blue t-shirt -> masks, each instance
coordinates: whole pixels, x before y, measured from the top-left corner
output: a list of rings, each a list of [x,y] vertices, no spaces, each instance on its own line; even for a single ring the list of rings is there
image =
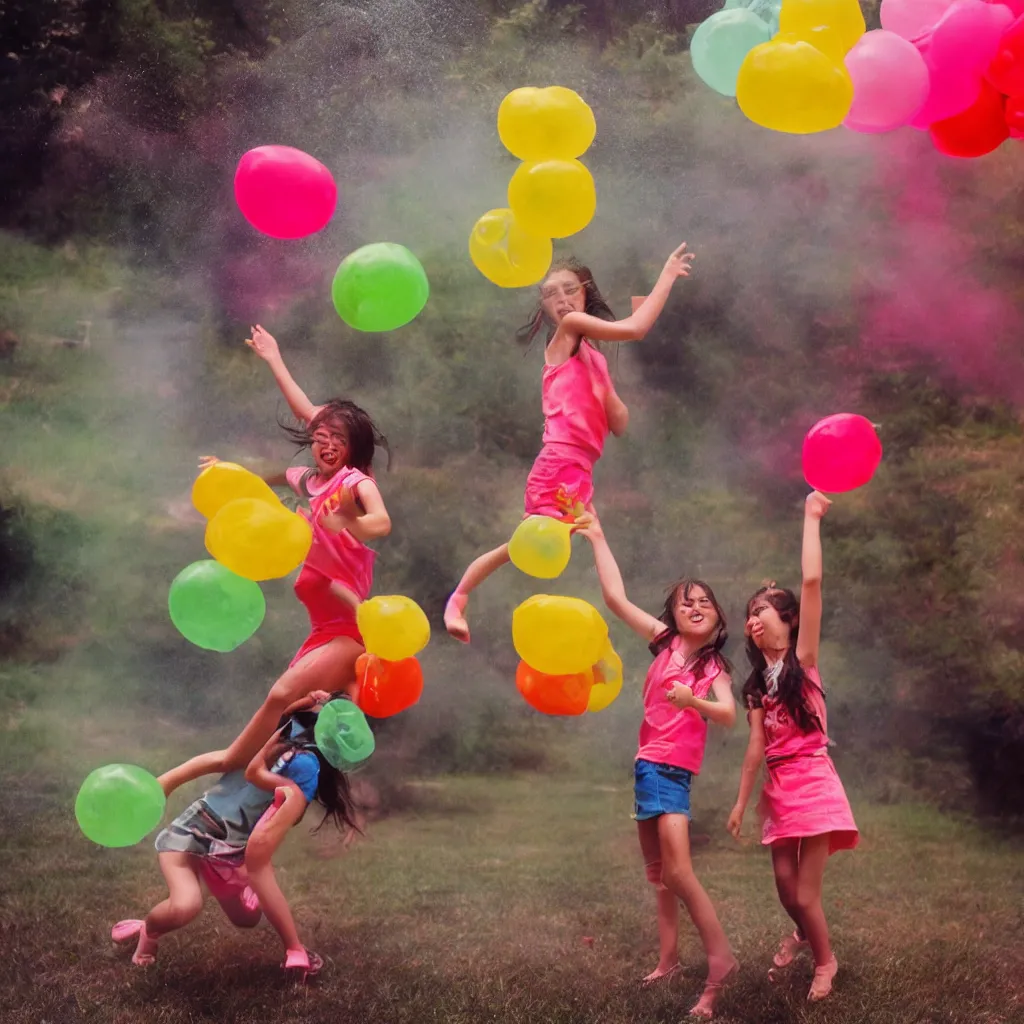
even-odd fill
[[[316,795],[320,770],[320,764],[316,755],[309,751],[298,750],[294,752],[290,758],[286,760],[287,755],[282,755],[274,765],[271,771],[284,777],[295,783],[300,789],[308,802],[312,802]]]

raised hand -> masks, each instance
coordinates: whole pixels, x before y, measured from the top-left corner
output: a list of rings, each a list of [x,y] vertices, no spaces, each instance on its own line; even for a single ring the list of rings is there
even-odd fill
[[[202,471],[220,462],[219,457],[211,455],[202,455],[199,460],[199,469]]]
[[[805,509],[806,515],[812,518],[820,520],[824,517],[833,502],[819,491],[815,491],[807,496]]]
[[[275,338],[259,325],[255,325],[251,327],[251,337],[244,340],[246,345],[252,349],[259,357],[267,361],[280,357],[280,351]]]
[[[688,277],[695,255],[686,251],[688,245],[684,242],[670,255],[664,267],[663,272],[675,278],[682,277]]]

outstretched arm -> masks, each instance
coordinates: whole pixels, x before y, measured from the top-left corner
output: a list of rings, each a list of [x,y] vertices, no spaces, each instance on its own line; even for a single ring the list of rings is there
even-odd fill
[[[577,530],[591,542],[603,597],[609,609],[648,643],[667,628],[661,621],[634,604],[627,598],[620,570],[595,514],[587,513],[577,519]]]
[[[816,491],[808,496],[805,507],[802,555],[802,580],[800,614],[796,656],[803,667],[808,668],[816,666],[819,652],[822,610],[822,550],[820,532],[820,524],[831,503],[822,493]]]
[[[271,334],[260,326],[256,325],[251,328],[252,336],[246,340],[246,344],[261,358],[267,363],[275,379],[293,414],[304,424],[308,423],[318,410],[291,375],[284,363],[278,344]]]
[[[689,269],[694,256],[686,251],[685,242],[671,254],[651,292],[631,316],[623,320],[611,322],[579,312],[568,313],[561,321],[545,355],[546,362],[552,365],[559,365],[568,359],[581,335],[594,341],[623,342],[643,340],[661,313],[676,279],[689,276]]]

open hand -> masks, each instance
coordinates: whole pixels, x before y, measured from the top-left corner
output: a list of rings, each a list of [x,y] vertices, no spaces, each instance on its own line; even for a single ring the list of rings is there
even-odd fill
[[[245,343],[261,358],[268,361],[272,359],[280,357],[278,344],[273,336],[259,325],[253,325],[251,329],[251,337],[246,339]]]
[[[688,277],[695,255],[686,251],[688,245],[684,242],[670,255],[664,267],[663,272],[668,274],[675,278]]]

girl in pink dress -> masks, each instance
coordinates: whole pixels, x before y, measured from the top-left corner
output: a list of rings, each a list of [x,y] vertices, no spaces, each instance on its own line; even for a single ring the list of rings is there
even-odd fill
[[[309,511],[300,512],[311,522],[313,543],[294,586],[310,617],[310,633],[253,718],[228,749],[199,756],[169,775],[171,790],[203,774],[245,768],[268,741],[286,707],[315,691],[349,691],[355,684],[355,661],[365,650],[356,622],[356,608],[370,593],[375,555],[365,542],[389,535],[391,522],[373,475],[372,464],[376,446],[387,449],[387,443],[367,413],[349,400],[334,399],[315,407],[287,370],[274,337],[257,325],[246,343],[268,364],[290,408],[303,427],[288,431],[300,448],[310,447],[315,469],[295,467],[263,477],[270,486],[290,486],[299,497],[309,501]],[[215,456],[204,456],[199,463],[202,469],[218,461]]]
[[[628,601],[619,569],[596,518],[588,514],[577,520],[579,531],[591,541],[603,594],[607,607],[647,642],[654,659],[645,679],[643,694],[644,712],[635,764],[635,815],[647,878],[656,887],[660,956],[657,968],[643,979],[647,986],[678,971],[678,900],[684,903],[699,934],[708,959],[708,975],[702,995],[689,1014],[710,1019],[719,993],[739,967],[708,895],[694,874],[689,845],[690,788],[693,777],[699,774],[705,750],[708,720],[730,728],[736,719],[728,664],[721,652],[727,640],[726,621],[710,587],[701,580],[683,579],[672,588],[658,619]]]
[[[601,455],[608,432],[621,437],[628,423],[628,410],[614,389],[605,358],[591,342],[623,342],[643,339],[660,314],[676,279],[688,276],[693,255],[685,252],[685,243],[671,254],[652,292],[629,318],[617,322],[598,290],[590,270],[573,259],[555,263],[541,286],[540,308],[520,336],[530,342],[546,323],[550,328],[542,380],[543,446],[526,481],[524,516],[543,515],[569,522],[593,501],[593,467]],[[509,559],[507,543],[478,557],[468,568],[446,605],[445,624],[449,634],[467,644],[471,638],[465,614],[469,594]]]
[[[758,590],[747,605],[747,651],[753,670],[743,690],[751,732],[737,799],[726,828],[738,839],[745,811],[764,758],[767,773],[758,809],[763,819],[762,843],[770,847],[777,890],[781,903],[797,928],[781,940],[769,977],[773,979],[803,950],[809,948],[816,964],[808,999],[815,1002],[829,995],[838,966],[832,951],[822,904],[822,882],[827,859],[835,851],[855,848],[859,836],[846,795],[829,753],[824,693],[817,667],[822,609],[822,554],[819,524],[831,503],[824,495],[814,491],[806,500],[803,537],[801,598],[772,584]]]

